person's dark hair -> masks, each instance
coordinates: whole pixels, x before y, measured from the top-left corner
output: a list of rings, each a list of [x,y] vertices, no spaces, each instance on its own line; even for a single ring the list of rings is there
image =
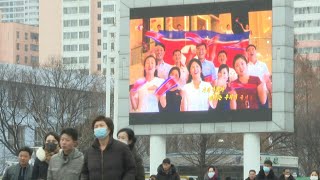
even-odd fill
[[[131,143],[132,144],[128,144],[130,149],[132,150],[135,144],[137,139],[136,138],[133,130],[129,128],[123,128],[119,130],[117,134],[118,137],[119,133],[124,132],[127,134],[128,138],[129,141],[130,139]]]
[[[171,162],[169,158],[165,158],[162,163],[171,164]]]
[[[165,45],[161,43],[157,43],[155,46],[155,47],[160,46],[165,50],[163,51],[167,50],[165,48]]]
[[[222,50],[218,52],[218,56],[223,53],[227,56],[227,52],[224,50]]]
[[[113,134],[114,129],[114,125],[112,119],[108,117],[102,116],[103,115],[96,117],[92,122],[92,129],[94,129],[94,126],[96,122],[100,121],[104,121],[110,130],[110,134],[108,135],[112,136]]]
[[[222,64],[219,66],[218,73],[222,71],[221,70],[225,68],[225,70],[226,68],[229,75],[229,68],[228,65],[224,64]],[[228,83],[229,81],[229,76],[228,77]]]
[[[146,61],[148,58],[152,58],[156,61],[155,62],[157,66],[157,61],[155,57],[152,55],[147,56],[144,60],[143,68],[144,66],[145,68]],[[158,73],[157,72],[157,68],[154,73],[154,76],[157,77]],[[144,77],[146,77],[146,72],[144,68]]]
[[[272,161],[270,160],[266,160],[265,159],[264,164],[268,164],[268,165],[272,166]]]
[[[59,144],[60,140],[60,137],[57,133],[53,132],[49,132],[45,135],[44,139],[44,143],[43,148],[45,148],[46,141],[47,137],[51,135],[52,136],[56,139],[54,140],[57,140],[59,146],[60,142]]]
[[[26,146],[23,147],[18,150],[18,154],[20,154],[20,152],[24,151],[29,153],[30,157],[32,156],[33,151],[30,147]]]
[[[247,59],[244,55],[240,54],[238,54],[234,57],[233,62],[233,67],[235,67],[235,62],[239,59],[243,59],[246,63],[247,65],[248,61]]]
[[[196,45],[196,49],[197,48],[201,46],[205,46],[205,49],[207,49],[207,47],[206,43],[200,43]]]
[[[171,73],[171,72],[175,70],[177,70],[179,75],[179,79],[181,75],[180,70],[178,67],[172,67],[169,72],[168,75],[169,77]]]
[[[208,166],[207,170],[208,172],[210,168],[213,168],[214,171],[216,171],[216,167],[211,165],[209,166]]]
[[[177,49],[175,49],[172,54],[173,56],[176,52],[180,52],[181,55],[181,50]]]
[[[290,172],[290,169],[288,168],[284,168],[282,171],[284,174],[285,170],[289,170]]]
[[[256,46],[252,44],[250,44],[246,47],[246,51],[247,51],[249,47],[254,47],[255,51],[256,50]]]
[[[310,176],[314,171],[318,176],[319,178],[319,171],[315,170],[312,170],[310,173]]]
[[[204,77],[202,71],[202,65],[200,61],[201,60],[196,59],[192,59],[192,61],[191,59],[188,65],[189,76],[188,79],[187,83],[190,83],[192,79],[192,75],[190,74],[190,70],[191,66],[194,62],[198,64],[200,66],[201,70],[201,75],[200,75],[202,80],[204,80]]]
[[[224,64],[221,64],[219,67],[218,71],[219,73],[222,69],[226,68],[229,74],[229,69],[228,65]]]
[[[249,175],[250,173],[251,172],[257,173],[256,172],[256,171],[252,169],[250,170],[249,171]]]
[[[72,141],[77,141],[78,139],[78,131],[74,128],[66,128],[61,131],[60,135],[61,137],[64,133],[65,134],[69,136],[72,136],[70,137],[74,140]]]
[[[152,178],[156,178],[154,179],[157,180],[157,176],[156,175],[152,175],[151,174],[150,179]]]

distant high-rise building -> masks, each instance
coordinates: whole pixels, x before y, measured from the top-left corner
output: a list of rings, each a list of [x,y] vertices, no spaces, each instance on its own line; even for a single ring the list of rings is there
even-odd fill
[[[0,13],[1,19],[0,17],[1,22],[13,22],[25,24],[38,26],[39,22],[39,0],[0,0]]]
[[[59,59],[67,67],[79,69],[86,69],[90,73],[106,73],[107,60],[114,62],[118,51],[116,50],[115,41],[119,33],[116,29],[116,10],[114,1],[109,1],[93,0],[89,1],[79,0],[66,0],[53,2],[50,0],[40,0],[40,21],[39,25],[40,41],[40,64],[47,64],[52,59]],[[112,69],[110,72],[114,72]]]
[[[320,69],[320,0],[294,0],[294,26],[295,38],[297,42],[297,49],[300,54],[308,58],[311,62],[314,69]]]
[[[0,62],[3,63],[15,64],[32,65],[38,65],[39,61],[39,40],[38,27],[16,23],[0,23]]]

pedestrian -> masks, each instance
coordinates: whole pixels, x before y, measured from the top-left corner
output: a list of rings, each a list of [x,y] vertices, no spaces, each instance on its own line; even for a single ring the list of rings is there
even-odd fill
[[[60,145],[62,150],[60,150],[58,154],[53,155],[49,163],[48,171],[47,180],[79,180],[83,163],[84,158],[83,155],[76,147],[78,143],[78,133],[76,129],[72,128],[67,128],[63,130],[62,131],[60,135]]]
[[[2,176],[2,180],[27,180],[31,179],[32,171],[33,166],[29,164],[29,159],[30,161],[33,152],[32,149],[26,146],[19,149],[18,154],[19,163],[11,166],[8,168],[6,170],[3,177]]]
[[[293,176],[291,174],[290,169],[286,168],[284,169],[283,170],[283,171],[279,178],[279,180],[295,180]]]
[[[128,146],[123,143],[113,139],[114,125],[112,119],[104,116],[98,116],[93,120],[92,124],[92,128],[94,131],[95,139],[91,147],[89,147],[85,154],[84,165],[82,170],[81,179],[82,180],[135,180],[136,171],[135,162],[132,154]]]
[[[163,164],[160,164],[157,170],[158,172],[157,176],[157,180],[180,180],[180,177],[178,173],[177,172],[176,167],[172,164],[171,163],[169,158],[165,158],[162,163]]]
[[[143,162],[135,147],[136,140],[137,140],[136,138],[133,130],[129,128],[122,128],[124,129],[120,129],[117,134],[118,140],[124,143],[129,146],[129,148],[131,151],[134,158],[136,167],[136,171],[135,180],[145,180],[145,173],[143,165]]]
[[[249,177],[245,180],[255,180],[256,178],[256,171],[252,169],[249,171]]]
[[[204,180],[217,180],[219,179],[218,175],[218,171],[216,167],[214,166],[209,166],[207,169],[207,171],[204,177]]]
[[[47,178],[47,174],[49,163],[50,160],[53,155],[58,153],[60,149],[59,143],[60,139],[59,135],[53,132],[50,132],[46,134],[44,138],[44,142],[43,146],[38,149],[36,153],[36,156],[32,173],[32,180],[46,180]]]
[[[263,168],[261,169],[256,177],[257,180],[278,180],[277,176],[274,173],[272,169],[272,162],[269,160],[265,160],[264,163]]]
[[[319,180],[319,172],[315,170],[313,170],[310,175],[310,180]]]

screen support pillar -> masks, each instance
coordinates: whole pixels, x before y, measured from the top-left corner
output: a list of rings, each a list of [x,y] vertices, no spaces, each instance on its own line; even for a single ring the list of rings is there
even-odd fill
[[[150,138],[150,175],[154,174],[155,176],[157,173],[157,169],[160,164],[162,164],[163,159],[167,158],[166,157],[166,136],[162,135],[151,135]]]
[[[243,136],[243,175],[245,180],[248,177],[249,171],[250,170],[252,169],[256,171],[257,175],[260,169],[260,137],[259,133],[245,133]]]

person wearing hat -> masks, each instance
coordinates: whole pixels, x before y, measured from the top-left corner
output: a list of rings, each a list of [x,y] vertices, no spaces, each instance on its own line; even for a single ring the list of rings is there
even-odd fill
[[[171,163],[169,158],[165,158],[162,163],[163,164],[160,164],[157,170],[158,172],[157,176],[157,180],[180,180],[180,177],[174,165],[172,164]]]

